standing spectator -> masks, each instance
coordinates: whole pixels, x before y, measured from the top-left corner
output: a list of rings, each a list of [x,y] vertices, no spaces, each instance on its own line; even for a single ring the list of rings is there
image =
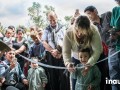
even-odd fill
[[[109,32],[108,32],[110,29],[111,28],[110,25],[111,12],[107,12],[101,15],[103,16],[101,18],[98,14],[98,13],[97,9],[93,6],[90,6],[86,7],[84,11],[90,19],[93,24],[98,27],[99,32],[101,36],[102,40],[103,51],[101,55],[100,56],[99,61],[103,59],[108,56],[108,50],[107,41],[109,38]],[[102,75],[101,80],[101,85],[100,83],[101,87],[101,90],[105,90],[111,87],[109,86],[111,85],[106,85],[106,83],[105,78],[108,77],[109,77],[109,73],[108,64],[107,60],[102,62],[101,62],[96,65],[98,66],[100,70]]]
[[[111,24],[112,28],[113,26],[112,33],[114,33],[114,37],[111,37],[111,42],[109,50],[109,60],[108,59],[109,63],[108,61],[109,67],[109,71],[110,79],[113,80],[120,80],[120,52],[111,57],[110,56],[111,55],[117,51],[119,51],[120,49],[120,0],[114,0],[117,2],[118,6],[114,7],[112,10]],[[112,84],[112,90],[120,90],[120,84]]]
[[[34,41],[33,45],[30,46],[30,50],[29,51],[30,57],[36,57],[40,59],[40,60],[44,58],[43,57],[45,56],[45,49],[40,39],[41,39],[40,36],[41,35],[43,34],[39,33],[35,34],[33,31],[30,36],[31,36],[32,40]]]
[[[111,16],[111,12],[109,11],[102,14],[101,13],[101,18],[98,14],[98,9],[97,11],[96,7],[92,6],[87,6],[84,11],[87,15],[93,24],[97,26],[101,36],[103,42],[106,43],[108,43],[106,41],[108,40],[109,36],[109,30],[111,29],[110,24]]]
[[[11,29],[7,29],[5,32],[5,37],[3,38],[3,42],[5,42],[8,46],[12,48],[13,44],[12,43],[12,33],[13,33]]]
[[[49,65],[58,66],[63,66],[64,68],[64,65],[62,57],[58,57],[59,55],[59,51],[56,49],[58,45],[62,47],[63,45],[63,38],[65,31],[66,30],[64,26],[59,23],[58,24],[58,19],[56,13],[52,11],[50,11],[47,16],[48,20],[50,24],[47,26],[43,33],[42,39],[43,45],[45,48],[47,52],[46,51],[47,62]],[[48,72],[49,70],[48,82],[50,86],[48,89],[49,90],[70,90],[69,81],[69,77],[66,77],[64,73],[63,74],[64,70],[58,69],[60,70],[56,69],[49,68],[49,69]]]
[[[37,65],[39,64],[31,62],[31,67],[28,72],[28,76],[27,79],[28,77],[29,90],[45,90],[45,87],[47,83],[47,77],[43,68]],[[38,62],[38,59],[37,58],[33,58],[31,59],[35,62]]]
[[[16,35],[17,37],[13,43],[13,47],[15,50],[16,56],[20,65],[20,66],[23,72],[24,62],[25,64],[24,60],[26,60],[18,55],[19,54],[20,54],[24,56],[27,56],[27,52],[25,51],[29,48],[28,47],[27,43],[24,37],[24,31],[20,28],[18,28],[16,32]]]
[[[8,26],[9,27],[7,28],[12,30],[12,37],[16,37],[16,31],[14,26],[12,25]]]
[[[99,86],[101,78],[101,74],[97,66],[95,65],[91,67],[90,68],[87,73],[85,72],[84,72],[86,68],[87,67],[85,67],[81,69],[80,67],[85,65],[88,61],[88,60],[92,53],[91,54],[91,49],[87,48],[83,49],[82,49],[78,52],[80,64],[77,65],[76,67],[77,67],[75,71],[76,72],[73,72],[71,76],[74,78],[78,79],[77,80],[75,88],[75,90],[94,90],[92,89],[96,90],[100,90],[100,84]]]
[[[36,26],[31,26],[30,29],[30,33],[28,33],[26,38],[28,43],[28,47],[30,50],[30,47],[34,42],[31,37],[30,35],[32,31],[32,33],[37,33],[38,27]]]

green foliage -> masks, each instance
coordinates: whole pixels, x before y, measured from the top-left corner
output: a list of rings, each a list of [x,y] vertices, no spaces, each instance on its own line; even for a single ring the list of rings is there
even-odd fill
[[[36,26],[41,27],[45,26],[43,24],[44,19],[42,18],[41,9],[41,5],[39,3],[35,2],[34,1],[32,7],[29,7],[28,10],[28,14],[30,17],[30,18]]]
[[[70,21],[71,23],[72,16],[65,16],[64,18],[66,22],[66,28],[70,27],[69,26]]]
[[[2,24],[0,22],[0,32],[4,33],[5,28],[4,28]]]
[[[66,22],[69,22],[71,20],[72,16],[65,16],[64,18]]]
[[[33,2],[33,5],[32,6],[28,8],[28,15],[30,16],[30,20],[37,26],[43,28],[45,28],[48,24],[47,16],[48,12],[53,11],[55,11],[55,8],[51,6],[45,5],[44,4],[43,9],[41,4],[37,2]],[[73,16],[65,16],[64,18],[67,23],[67,25],[70,21],[72,17]],[[58,22],[63,22],[60,20],[58,20]]]
[[[53,11],[55,11],[55,8],[51,6],[45,5],[44,7],[46,10],[42,12],[45,13],[47,16],[48,12]]]
[[[28,15],[30,16],[30,20],[37,26],[43,28],[47,25],[47,24],[46,20],[47,22],[46,18],[47,20],[46,16],[49,11],[55,11],[54,7],[45,5],[44,8],[46,10],[42,11],[43,10],[41,6],[38,2],[33,2],[33,5],[32,6],[28,8]]]

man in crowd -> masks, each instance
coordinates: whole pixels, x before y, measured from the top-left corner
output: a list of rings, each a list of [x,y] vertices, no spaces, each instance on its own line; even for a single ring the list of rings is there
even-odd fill
[[[111,12],[107,12],[101,15],[101,18],[98,14],[98,13],[97,9],[93,6],[90,6],[86,7],[84,11],[87,15],[93,24],[98,27],[98,29],[102,39],[103,51],[103,52],[100,57],[99,60],[101,60],[108,56],[108,50],[107,41],[109,38],[109,31],[111,27],[110,26]],[[101,90],[105,90],[111,87],[108,85],[106,85],[105,80],[106,77],[109,77],[108,68],[107,60],[103,62],[101,62],[97,64],[100,70],[102,75],[101,80],[101,85],[100,83],[101,87],[100,85]]]
[[[59,23],[58,24],[58,19],[56,13],[52,11],[50,11],[47,16],[49,23],[50,23],[46,28],[43,33],[42,39],[43,45],[45,48],[47,52],[46,51],[47,62],[49,65],[58,66],[64,66],[63,60],[60,53],[61,51],[60,49],[60,52],[57,48],[58,46],[62,47],[63,36],[64,36],[65,31],[65,27]],[[64,70],[52,69],[51,67],[48,71],[49,73],[48,80],[49,86],[48,90],[70,90],[69,87],[70,89],[69,82],[69,77],[66,77],[64,73],[63,75]]]

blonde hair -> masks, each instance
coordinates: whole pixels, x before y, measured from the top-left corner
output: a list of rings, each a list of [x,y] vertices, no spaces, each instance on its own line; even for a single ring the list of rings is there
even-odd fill
[[[36,38],[38,34],[38,32],[36,31],[31,31],[30,34],[31,39],[32,38]]]
[[[78,17],[75,23],[73,33],[75,43],[79,46],[82,45],[84,47],[86,47],[90,46],[93,36],[93,29],[90,23],[90,21],[87,16],[82,16],[82,15]],[[82,35],[81,38],[78,38],[76,34],[77,34],[77,31],[80,31],[78,32]]]
[[[90,44],[92,40],[93,36],[93,27],[92,26],[88,29],[87,29],[77,28],[79,29],[75,28],[74,27],[75,30],[73,30],[73,34],[75,43],[79,46],[80,45],[85,46],[83,47],[88,47]],[[84,42],[82,43],[80,43],[77,36],[76,37],[76,29],[85,37],[83,39]]]

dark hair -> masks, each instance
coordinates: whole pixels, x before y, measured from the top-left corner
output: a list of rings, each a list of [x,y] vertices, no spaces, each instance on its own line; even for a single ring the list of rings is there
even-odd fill
[[[19,27],[16,31],[17,35],[19,31],[20,33],[20,30],[23,34],[24,32],[24,30],[20,28]]]
[[[9,28],[7,29],[13,29],[11,30],[15,29],[15,27],[11,25],[7,27]]]
[[[93,10],[98,10],[93,6],[89,6],[85,8],[84,12],[88,11],[93,12],[95,11]]]
[[[75,23],[76,27],[85,29],[89,29],[90,27],[90,21],[87,16],[82,16],[82,15],[78,17]]]
[[[17,27],[22,29],[25,34],[26,32],[26,28],[23,26],[21,26]]]
[[[81,52],[85,52],[89,53],[89,54],[91,57],[92,49],[88,48],[83,48],[85,49],[81,49],[80,48],[79,53]]]

